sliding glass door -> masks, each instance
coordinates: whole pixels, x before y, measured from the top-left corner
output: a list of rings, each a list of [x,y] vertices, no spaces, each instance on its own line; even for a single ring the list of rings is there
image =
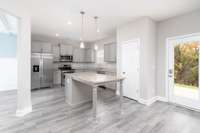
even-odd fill
[[[186,36],[174,38],[168,40],[168,78],[169,100],[172,102],[186,106],[197,109],[200,109],[200,100],[199,81],[199,76],[200,72],[199,67],[200,62],[199,61],[200,53],[199,49],[200,43],[200,36],[196,35],[189,35],[191,36]]]

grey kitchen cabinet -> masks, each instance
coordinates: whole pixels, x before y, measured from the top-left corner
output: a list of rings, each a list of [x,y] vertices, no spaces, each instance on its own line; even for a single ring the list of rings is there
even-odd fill
[[[61,84],[61,71],[59,70],[55,70],[53,73],[53,84],[56,85]]]
[[[117,83],[115,82],[111,83],[106,83],[105,87],[106,85],[106,89],[107,88],[115,90],[117,86]],[[106,71],[105,74],[108,75],[115,76],[116,74],[116,72],[112,72]]]
[[[51,53],[52,52],[52,48],[51,43],[37,41],[33,41],[32,43],[31,41],[31,52],[33,53],[37,53],[41,52],[46,53]]]
[[[78,48],[74,48],[73,51],[73,62],[85,62],[85,49]]]
[[[60,47],[60,54],[63,55],[72,55],[73,53],[73,47],[69,45],[67,45],[61,44]]]
[[[90,48],[84,48],[84,49],[76,47],[76,48],[73,49],[73,61],[79,63],[83,62],[84,64],[84,62],[91,63],[95,62],[95,50],[94,49],[89,47]]]
[[[90,63],[95,62],[95,50],[92,48],[86,48],[85,51],[85,62],[92,62]]]
[[[52,53],[54,58],[54,62],[55,61],[59,60],[60,56],[60,49],[58,45],[53,45],[52,48]]]
[[[111,45],[104,45],[104,61],[106,62],[110,60],[109,57],[110,59],[110,55],[109,50],[110,52],[109,47]]]
[[[110,44],[105,44],[104,47],[104,61],[107,62],[116,62],[116,44],[114,43],[108,43]]]

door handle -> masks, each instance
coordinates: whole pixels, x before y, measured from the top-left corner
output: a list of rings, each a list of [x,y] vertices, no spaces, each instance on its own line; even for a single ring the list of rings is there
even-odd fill
[[[170,77],[170,78],[174,76],[169,74],[168,77]]]
[[[169,69],[168,72],[168,77],[173,77],[173,69]]]

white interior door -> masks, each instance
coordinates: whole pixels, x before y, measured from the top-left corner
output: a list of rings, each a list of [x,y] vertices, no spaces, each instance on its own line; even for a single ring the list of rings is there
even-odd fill
[[[123,43],[121,46],[121,71],[124,76],[125,74],[126,79],[125,79],[123,84],[124,92],[124,96],[135,100],[138,100],[139,96],[139,92],[140,86],[139,87],[140,81],[139,75],[140,59],[140,45],[139,40],[134,40],[136,41],[131,41]]]
[[[199,49],[200,41],[200,36],[195,35],[193,36],[189,35],[191,36],[186,36],[170,39],[169,38],[168,45],[168,81],[169,97],[169,101],[182,105],[197,109],[200,109],[200,99],[199,82],[199,74],[200,69],[199,64],[200,66],[199,57],[200,53]]]

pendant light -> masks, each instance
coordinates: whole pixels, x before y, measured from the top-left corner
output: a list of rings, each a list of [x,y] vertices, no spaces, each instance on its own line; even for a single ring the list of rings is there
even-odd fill
[[[95,28],[96,38],[98,36],[98,32],[100,32],[100,31],[98,27],[98,17],[96,16],[94,17],[95,23]],[[98,47],[96,43],[94,46],[95,51],[96,50],[98,50]]]
[[[83,11],[80,12],[82,18],[80,19],[82,19],[81,26],[81,33],[80,42],[81,40],[80,44],[80,48],[85,48],[84,39],[84,28],[83,30],[84,22],[84,16],[85,12]]]

